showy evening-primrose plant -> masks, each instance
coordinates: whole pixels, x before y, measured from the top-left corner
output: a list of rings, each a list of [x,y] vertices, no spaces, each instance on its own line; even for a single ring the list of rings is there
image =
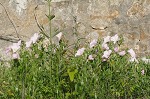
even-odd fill
[[[5,68],[1,63],[1,74],[0,83],[2,87],[0,87],[0,98],[25,98],[30,99],[34,98],[43,99],[50,99],[48,98],[57,99],[110,99],[126,99],[133,98],[146,99],[150,98],[150,86],[149,88],[150,76],[149,74],[150,70],[150,65],[143,62],[137,59],[136,54],[133,49],[122,49],[121,44],[122,41],[117,34],[113,36],[107,36],[101,41],[97,39],[91,40],[91,42],[84,45],[76,50],[74,49],[70,51],[69,46],[62,37],[63,33],[61,32],[55,36],[59,39],[59,44],[51,43],[48,39],[43,36],[38,34],[34,34],[29,41],[25,42],[20,41],[12,45],[9,50],[12,54],[17,53],[19,57],[12,58],[11,64],[11,68]]]

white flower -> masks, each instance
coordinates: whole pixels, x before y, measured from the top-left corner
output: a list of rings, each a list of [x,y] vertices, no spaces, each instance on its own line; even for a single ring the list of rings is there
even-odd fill
[[[36,41],[40,38],[40,35],[37,33],[36,33],[31,37],[30,41],[31,40],[33,44],[37,42]]]
[[[50,43],[49,38],[48,40],[47,38],[43,40],[43,47],[46,48],[47,48]]]
[[[116,46],[114,49],[115,52],[118,52],[119,50],[118,46],[117,48]]]
[[[11,48],[13,52],[13,53],[17,52],[20,48],[21,47],[16,44],[14,42],[12,46],[11,47]]]
[[[29,48],[31,46],[32,42],[33,44],[37,42],[37,41],[40,37],[41,36],[37,33],[35,33],[30,39],[30,40],[25,43],[27,48]]]
[[[18,45],[20,46],[21,44],[21,40],[19,40],[17,44]]]
[[[13,53],[12,58],[15,59],[19,59],[20,57],[18,53]]]
[[[5,51],[7,55],[12,49],[9,47],[7,47]]]
[[[146,63],[150,63],[150,59],[148,59],[145,57],[144,56],[141,60]]]
[[[142,69],[141,74],[144,75],[145,73],[144,69],[143,71]]]
[[[104,53],[102,57],[103,58],[104,58],[108,59],[110,55],[112,52],[112,50],[110,50],[106,51],[108,50],[104,51]]]
[[[107,43],[103,43],[102,46],[103,49],[108,50],[109,50],[108,44]]]
[[[82,49],[79,49],[75,55],[75,57],[80,56],[84,53],[85,48],[80,48]]]
[[[97,39],[95,39],[91,41],[90,44],[90,48],[94,47],[97,43]]]
[[[62,32],[58,33],[56,36],[58,39],[60,41],[62,36]]]
[[[132,57],[128,60],[131,62],[137,62],[138,64],[138,60],[134,57]]]
[[[89,55],[88,58],[88,60],[94,60],[93,56],[91,55]]]
[[[39,55],[37,54],[35,54],[35,58],[39,58]]]
[[[31,46],[32,42],[31,40],[25,43],[26,44],[26,48],[29,48]]]
[[[134,62],[134,61],[138,63],[138,60],[136,59],[136,55],[133,49],[129,49],[131,50],[128,50],[128,52],[131,56],[130,60],[128,61],[133,62]]]
[[[123,56],[127,53],[124,51],[122,51],[118,53],[120,56]]]
[[[136,56],[136,55],[133,49],[129,49],[131,50],[128,50],[128,52],[131,56],[131,57],[135,58]]]
[[[104,44],[110,41],[111,39],[111,37],[110,36],[106,36],[105,38],[104,36]]]
[[[108,60],[106,59],[102,59],[103,62]]]
[[[20,41],[17,42],[19,43],[13,43],[11,47],[10,45],[10,49],[12,49],[13,53],[17,52],[20,48],[21,43],[21,39]]]
[[[119,40],[119,36],[117,34],[111,37],[111,41],[115,42],[114,43],[114,44]]]

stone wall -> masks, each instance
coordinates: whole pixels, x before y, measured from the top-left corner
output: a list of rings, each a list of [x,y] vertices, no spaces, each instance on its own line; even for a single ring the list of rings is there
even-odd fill
[[[67,38],[71,40],[73,39],[73,34],[77,33],[78,37],[85,37],[86,35],[90,35],[90,37],[97,37],[97,35],[100,37],[110,34],[112,35],[117,33],[122,35],[125,39],[126,45],[131,47],[135,49],[139,54],[144,55],[148,55],[150,52],[150,0],[52,0],[51,5],[51,12],[56,16],[52,22],[53,30],[61,31],[66,34]],[[36,16],[39,23],[44,26],[46,31],[49,31],[48,20],[45,15],[48,13],[48,8],[47,3],[43,0],[0,0],[1,5],[0,6],[0,39],[1,37],[0,44],[1,46],[5,46],[9,44],[9,41],[4,40],[6,37],[12,41],[16,40],[18,36],[17,35],[18,33],[20,38],[26,40],[34,33],[39,31],[39,29],[36,22],[35,17]]]

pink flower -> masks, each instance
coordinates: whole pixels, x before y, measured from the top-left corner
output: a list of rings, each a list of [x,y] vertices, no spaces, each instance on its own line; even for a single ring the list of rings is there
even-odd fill
[[[20,46],[21,44],[21,40],[19,40],[16,44]]]
[[[120,56],[123,56],[127,53],[124,51],[122,51],[118,53]]]
[[[32,42],[33,44],[37,42],[37,41],[40,37],[41,36],[37,33],[36,33],[30,38],[31,39],[24,44],[26,44],[26,48],[29,48],[31,46]]]
[[[108,44],[107,43],[103,43],[102,46],[103,49],[108,50],[109,50]]]
[[[13,43],[12,47],[11,45],[10,48],[13,52],[14,54],[16,52],[20,49],[21,41],[21,40],[17,42],[19,43]]]
[[[18,53],[13,53],[12,58],[15,59],[19,59],[20,57]]]
[[[103,58],[104,58],[108,59],[110,55],[112,52],[112,50],[110,50],[106,51],[108,50],[104,51],[104,53],[102,57]]]
[[[11,50],[11,48],[9,47],[7,47],[5,51],[7,55]]]
[[[31,46],[32,42],[31,40],[25,43],[26,44],[26,48],[29,48]]]
[[[110,41],[111,37],[110,36],[106,36],[105,38],[104,36],[104,44]]]
[[[114,49],[115,52],[118,52],[119,50],[118,46],[117,48],[116,46]]]
[[[89,55],[88,58],[88,60],[94,60],[93,56],[91,55]]]
[[[145,71],[143,70],[142,69],[141,74],[144,75]]]
[[[119,40],[119,36],[117,34],[111,37],[111,41],[115,42],[114,43],[114,44]]]
[[[11,48],[13,52],[13,53],[17,52],[20,48],[21,47],[16,44],[13,44],[11,47]]]
[[[82,49],[79,49],[75,55],[75,57],[80,56],[84,53],[85,48],[80,48]]]
[[[56,36],[58,39],[60,41],[62,36],[62,32],[58,33]]]
[[[133,49],[129,49],[131,50],[128,50],[128,52],[131,56],[130,60],[128,61],[133,62],[135,62],[133,61],[138,62],[137,58],[136,60],[136,55]]]
[[[97,39],[95,39],[91,41],[90,44],[90,48],[94,47],[97,43]]]
[[[36,33],[31,37],[30,41],[31,40],[33,44],[37,42],[36,41],[40,38],[40,35],[37,33]]]
[[[131,50],[128,50],[128,52],[131,56],[132,57],[136,57],[136,55],[133,49],[129,49]]]

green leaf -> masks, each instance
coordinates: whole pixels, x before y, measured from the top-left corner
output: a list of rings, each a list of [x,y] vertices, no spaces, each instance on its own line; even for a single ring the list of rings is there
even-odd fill
[[[66,94],[65,92],[66,96],[65,98],[68,99],[68,98],[71,94],[67,92]]]
[[[50,22],[55,16],[56,15],[54,15],[46,15]]]
[[[70,72],[70,69],[67,70],[67,71],[69,75],[69,76],[71,83],[74,79],[74,75],[78,72],[76,68],[74,71]]]

